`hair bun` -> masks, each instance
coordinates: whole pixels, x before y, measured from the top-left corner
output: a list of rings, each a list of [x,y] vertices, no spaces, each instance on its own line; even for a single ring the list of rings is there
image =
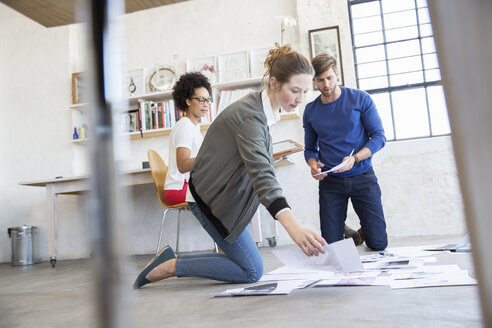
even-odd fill
[[[286,44],[281,46],[277,41],[275,44],[275,48],[269,50],[269,51],[264,65],[267,70],[265,76],[269,75],[274,63],[279,57],[290,54],[295,52],[295,51],[290,44]]]
[[[264,64],[266,71],[263,77],[264,78],[268,76],[271,78],[273,77],[281,84],[288,82],[291,76],[297,74],[307,74],[314,75],[314,70],[309,60],[305,57],[296,51],[294,49],[290,44],[280,45],[275,42],[275,47],[269,51]]]

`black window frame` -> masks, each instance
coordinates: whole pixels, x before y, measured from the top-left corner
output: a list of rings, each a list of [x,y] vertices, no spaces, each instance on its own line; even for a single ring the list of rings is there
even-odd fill
[[[367,64],[366,62],[359,64],[357,60],[357,49],[380,45],[384,47],[385,56],[384,60],[386,67],[386,74],[382,75],[387,77],[387,87],[376,88],[372,89],[363,89],[371,95],[382,94],[388,93],[389,97],[389,101],[391,116],[391,121],[393,132],[393,138],[386,141],[397,141],[430,138],[444,136],[449,136],[451,133],[451,126],[449,127],[450,133],[434,133],[432,127],[431,112],[429,106],[429,102],[428,87],[438,86],[442,86],[442,74],[440,80],[427,81],[425,72],[424,59],[425,54],[422,50],[422,39],[431,37],[434,42],[434,34],[422,36],[420,30],[421,24],[419,20],[418,10],[422,8],[428,8],[428,4],[424,7],[418,7],[418,0],[414,0],[415,5],[414,9],[416,13],[416,25],[410,25],[417,27],[418,33],[417,38],[410,38],[387,42],[386,35],[386,29],[384,23],[382,0],[347,0],[348,6],[350,28],[351,32],[353,56],[354,56],[354,66],[357,88],[360,88],[360,82],[358,65]],[[398,138],[395,122],[394,107],[392,96],[393,92],[413,89],[423,89],[425,93],[426,107],[429,135],[404,138]],[[424,82],[403,85],[391,86],[390,77],[398,74],[390,74],[389,61],[394,59],[388,59],[387,45],[409,41],[411,40],[418,40],[420,49],[419,53],[422,69],[417,72],[422,72]],[[382,43],[372,43],[368,45],[358,46],[355,45],[355,37],[352,10],[351,6],[371,2],[379,2],[380,13],[373,16],[379,16],[381,20],[381,31],[383,38]],[[421,25],[428,24],[432,27],[432,22],[428,23],[424,23]],[[440,71],[440,65],[436,68]],[[378,77],[372,76],[368,78]]]

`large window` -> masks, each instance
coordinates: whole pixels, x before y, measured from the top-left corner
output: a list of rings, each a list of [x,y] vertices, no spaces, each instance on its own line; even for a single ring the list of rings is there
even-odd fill
[[[450,130],[437,55],[435,47],[431,22],[426,0],[348,0],[351,24],[357,83],[358,87],[370,93],[377,106],[385,129],[387,140],[397,140],[436,136],[449,134]]]

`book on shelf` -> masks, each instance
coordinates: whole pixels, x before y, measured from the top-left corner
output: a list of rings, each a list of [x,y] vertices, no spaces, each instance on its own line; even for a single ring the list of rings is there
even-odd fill
[[[130,132],[134,132],[137,131],[137,111],[132,111],[128,113],[127,116],[129,119],[128,131]]]
[[[139,110],[138,109],[134,109],[128,111],[124,113],[117,114],[116,117],[116,122],[114,123],[118,124],[123,132],[133,132],[138,131],[139,126],[138,119],[138,114]]]
[[[139,117],[137,120],[140,122],[142,131],[152,130],[166,128],[172,128],[176,121],[177,116],[179,120],[179,115],[184,115],[179,113],[178,109],[175,108],[173,100],[168,100],[156,102],[151,101],[147,101],[139,100],[139,109],[136,111]]]
[[[257,90],[252,88],[249,88],[245,89],[240,89],[230,90],[226,89],[222,90],[220,96],[219,101],[219,105],[217,111],[217,115],[228,106],[246,95],[252,92],[256,91]]]
[[[137,127],[137,131],[140,131],[142,127],[141,120],[141,116],[140,111],[138,108],[136,111],[136,119]]]

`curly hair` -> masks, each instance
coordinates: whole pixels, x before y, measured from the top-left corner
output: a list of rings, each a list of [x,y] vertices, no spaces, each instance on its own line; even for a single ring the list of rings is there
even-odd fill
[[[308,59],[301,54],[294,50],[290,44],[280,46],[278,43],[275,43],[275,48],[270,50],[265,61],[264,65],[267,70],[263,78],[268,76],[275,77],[280,84],[287,83],[292,76],[298,74],[306,74],[313,75],[314,71],[313,67]]]
[[[207,78],[202,74],[198,72],[189,72],[191,73],[186,73],[180,76],[179,80],[174,84],[172,96],[176,106],[183,111],[187,111],[188,106],[185,99],[190,99],[194,95],[195,89],[200,88],[206,88],[210,95],[212,94],[211,85]]]

